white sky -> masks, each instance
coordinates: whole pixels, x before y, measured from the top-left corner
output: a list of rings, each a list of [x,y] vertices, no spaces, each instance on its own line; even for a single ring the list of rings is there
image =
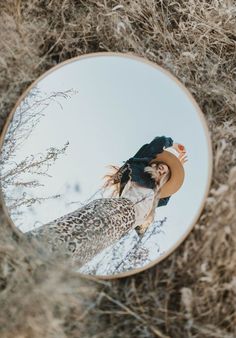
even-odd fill
[[[51,73],[39,82],[38,86],[43,92],[61,91],[72,89],[78,90],[78,94],[66,100],[60,100],[63,110],[56,104],[50,105],[42,119],[29,138],[16,155],[17,162],[27,155],[44,151],[51,146],[61,147],[69,140],[69,145],[66,154],[61,156],[49,171],[53,178],[42,178],[43,187],[31,189],[31,193],[37,196],[46,196],[63,193],[61,200],[49,201],[34,207],[35,213],[26,212],[23,216],[24,231],[29,229],[34,222],[45,223],[76,209],[78,204],[67,204],[73,201],[84,201],[92,195],[101,187],[103,175],[107,172],[106,165],[111,164],[121,165],[123,161],[134,155],[143,144],[151,142],[154,137],[163,135],[172,137],[174,141],[185,145],[188,153],[188,161],[185,165],[186,176],[183,187],[176,194],[172,196],[167,206],[158,208],[157,212],[161,218],[168,217],[165,226],[165,237],[160,239],[163,241],[161,250],[168,250],[187,230],[196,216],[207,186],[209,159],[207,137],[204,132],[203,126],[195,107],[186,94],[174,81],[161,71],[147,64],[134,59],[117,56],[99,56],[80,60],[69,63]],[[79,193],[65,187],[69,185],[73,188],[76,183],[81,187]]]

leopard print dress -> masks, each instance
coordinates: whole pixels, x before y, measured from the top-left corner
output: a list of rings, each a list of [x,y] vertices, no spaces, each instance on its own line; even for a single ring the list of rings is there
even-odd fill
[[[130,181],[126,184],[121,197],[117,198],[103,198],[94,200],[86,205],[49,223],[27,233],[28,238],[46,239],[46,242],[52,250],[57,250],[64,246],[69,255],[72,256],[74,263],[78,268],[82,266],[104,249],[112,245],[131,230],[142,225],[145,221],[147,215],[153,204],[154,197],[154,193],[152,189],[145,188],[140,186],[134,182]]]
[[[118,240],[129,231],[135,227],[135,210],[132,200],[125,198],[104,198],[97,199],[78,209],[49,223],[27,233],[29,239],[35,238],[40,240],[44,239],[52,250],[57,250],[64,246],[66,250],[72,258],[76,267],[80,267],[93,258],[97,254]]]

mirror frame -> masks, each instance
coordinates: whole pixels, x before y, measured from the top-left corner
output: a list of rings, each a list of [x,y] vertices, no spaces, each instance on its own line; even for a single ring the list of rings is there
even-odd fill
[[[209,193],[212,179],[213,165],[213,159],[212,144],[209,131],[205,117],[203,113],[192,95],[186,87],[173,75],[167,70],[153,62],[143,57],[138,56],[132,53],[108,52],[96,52],[94,53],[84,54],[67,60],[53,67],[44,73],[31,84],[23,93],[19,98],[8,116],[6,120],[0,136],[0,151],[2,148],[7,130],[14,116],[16,110],[19,105],[25,98],[31,90],[34,87],[43,79],[53,72],[67,64],[82,60],[87,58],[105,56],[114,56],[128,58],[145,63],[156,69],[157,69],[163,73],[176,83],[185,93],[197,111],[207,138],[209,158],[208,167],[208,180],[202,201],[199,206],[198,211],[191,224],[187,228],[184,234],[176,241],[175,245],[172,245],[163,255],[140,268],[135,268],[135,269],[113,275],[93,275],[83,274],[79,272],[75,272],[80,276],[93,280],[111,280],[131,276],[144,271],[154,266],[164,260],[176,250],[185,240],[193,229],[202,212],[207,197]],[[15,225],[8,212],[3,195],[0,181],[0,198],[4,212],[10,225],[14,231],[21,236],[24,235]]]

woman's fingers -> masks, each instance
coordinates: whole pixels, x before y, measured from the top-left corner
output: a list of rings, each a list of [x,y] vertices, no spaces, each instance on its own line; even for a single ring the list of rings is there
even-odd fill
[[[180,162],[183,164],[188,161],[187,155],[185,153],[181,153],[178,158],[179,158]]]

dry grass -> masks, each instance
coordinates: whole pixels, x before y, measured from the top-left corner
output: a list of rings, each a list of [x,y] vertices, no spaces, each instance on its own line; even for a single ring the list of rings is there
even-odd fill
[[[132,0],[128,1],[90,0],[1,1],[0,28],[0,57],[1,123],[2,125],[20,93],[43,72],[59,62],[80,54],[99,51],[132,52],[158,63],[171,71],[190,89],[205,114],[211,133],[214,155],[214,174],[210,193],[203,212],[192,233],[176,252],[156,267],[135,277],[85,288],[83,281],[78,279],[65,265],[64,257],[48,257],[45,251],[16,238],[2,220],[0,255],[1,259],[0,282],[0,337],[15,337],[80,337],[108,337],[208,337],[236,337],[236,215],[235,210],[236,198],[236,7],[233,0],[182,0],[176,1]]]

